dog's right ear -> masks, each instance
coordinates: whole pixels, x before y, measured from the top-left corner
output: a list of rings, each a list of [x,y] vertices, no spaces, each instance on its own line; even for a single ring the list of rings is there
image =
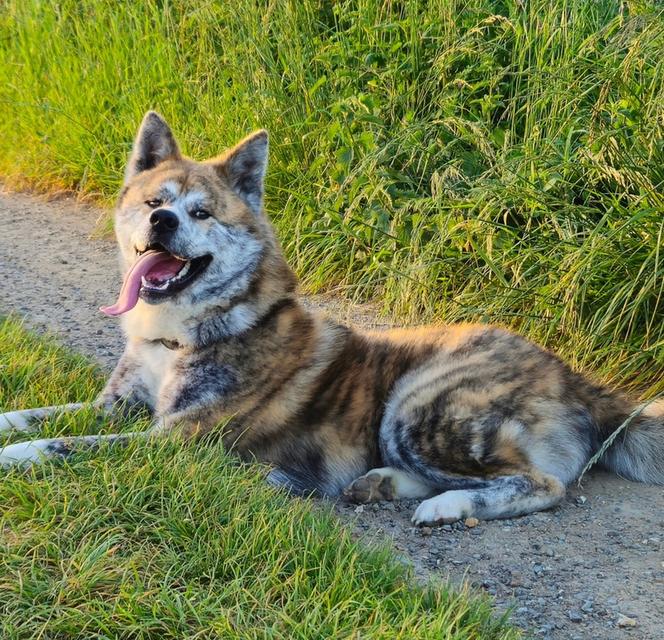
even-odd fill
[[[155,167],[166,160],[173,159],[178,160],[182,158],[176,141],[166,121],[156,111],[148,111],[145,115],[139,129],[134,142],[131,155],[125,171],[125,183],[138,174]]]

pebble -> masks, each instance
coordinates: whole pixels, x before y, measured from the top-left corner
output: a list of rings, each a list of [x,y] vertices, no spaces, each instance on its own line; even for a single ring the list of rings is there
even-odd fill
[[[474,528],[475,527],[479,524],[479,520],[478,519],[473,517],[470,517],[466,519],[464,523],[466,527],[470,528]]]
[[[637,619],[622,614],[618,614],[617,626],[622,628],[631,627],[637,627]]]
[[[583,616],[581,612],[577,610],[568,610],[567,615],[570,620],[571,621],[575,623],[579,623],[583,621]]]
[[[509,586],[514,587],[518,587],[523,586],[523,576],[520,574],[516,572],[512,572],[511,578],[509,582]]]
[[[422,527],[420,531],[422,536],[431,536],[433,531],[433,529],[431,527],[425,526],[423,527]]]

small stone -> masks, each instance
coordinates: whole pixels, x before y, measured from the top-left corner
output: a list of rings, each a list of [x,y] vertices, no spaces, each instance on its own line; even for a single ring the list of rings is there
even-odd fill
[[[364,505],[357,505],[359,506],[355,507],[354,511],[356,514],[360,514],[364,512]]]
[[[585,496],[581,495],[576,498],[576,503],[580,505],[584,505],[587,501],[587,499]]]
[[[451,532],[453,529],[451,525],[449,524],[445,524],[442,526],[442,530],[447,532]]]
[[[479,520],[474,517],[470,517],[466,519],[464,523],[466,527],[470,528],[474,528],[475,527],[479,524]]]
[[[591,600],[585,600],[581,607],[581,611],[589,614],[593,612],[593,601]]]
[[[523,585],[523,576],[517,572],[513,572],[511,576],[511,578],[509,582],[509,586],[514,587],[518,587]]]
[[[637,626],[637,619],[618,613],[617,626],[622,628],[633,627]]]
[[[575,623],[579,623],[583,621],[583,616],[581,612],[577,610],[568,610],[567,615],[570,620],[571,621]]]
[[[421,528],[421,535],[424,536],[431,536],[433,531],[431,527],[425,526]]]

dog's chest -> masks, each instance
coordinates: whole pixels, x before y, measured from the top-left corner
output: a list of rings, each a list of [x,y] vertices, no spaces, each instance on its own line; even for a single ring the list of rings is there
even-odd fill
[[[159,343],[153,343],[142,353],[142,381],[152,397],[152,404],[157,415],[164,417],[170,414],[181,413],[224,404],[237,385],[238,378],[237,369],[217,360],[212,353],[204,352],[192,354],[183,352],[178,349],[171,349]]]
[[[178,353],[175,349],[170,349],[158,342],[150,342],[142,346],[140,357],[142,382],[153,398],[153,404],[155,404],[161,393],[163,387],[172,376],[177,366],[178,357]]]

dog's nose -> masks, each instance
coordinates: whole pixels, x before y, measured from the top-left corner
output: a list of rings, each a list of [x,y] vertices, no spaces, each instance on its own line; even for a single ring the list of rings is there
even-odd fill
[[[171,232],[177,230],[179,223],[178,218],[175,213],[167,209],[157,209],[151,213],[149,220],[151,225],[156,232]]]

